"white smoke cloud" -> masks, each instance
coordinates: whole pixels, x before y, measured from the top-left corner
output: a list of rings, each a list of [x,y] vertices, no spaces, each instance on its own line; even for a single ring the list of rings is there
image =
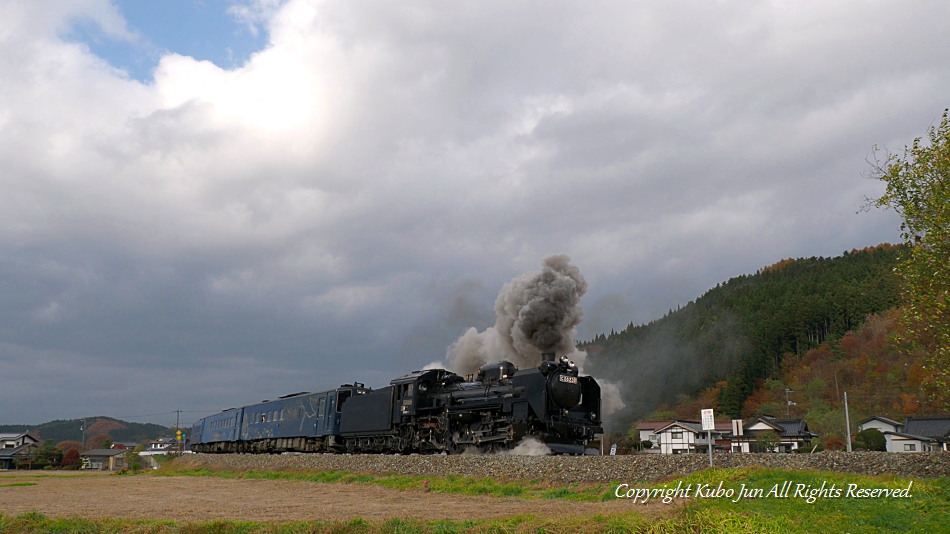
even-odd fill
[[[504,455],[537,456],[544,456],[552,454],[552,450],[546,445],[538,439],[531,437],[526,437],[513,448],[509,451],[505,451],[500,454]]]

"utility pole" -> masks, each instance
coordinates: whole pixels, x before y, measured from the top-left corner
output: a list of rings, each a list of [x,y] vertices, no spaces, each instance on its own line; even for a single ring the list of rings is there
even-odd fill
[[[790,418],[790,406],[796,404],[790,400],[789,397],[789,393],[793,392],[795,391],[788,389],[790,388],[785,388],[786,404],[786,418]]]
[[[178,443],[177,442],[179,454],[180,457],[182,454],[182,445],[181,434],[180,421],[180,417],[181,409],[175,411],[176,413],[176,423],[175,427],[176,429],[176,435]]]
[[[86,420],[85,416],[82,420],[81,431],[81,436],[82,444],[81,448],[84,452],[85,448],[85,434]]]
[[[845,390],[844,395],[844,402],[846,425],[846,437],[847,435],[846,448],[847,452],[852,452],[852,450],[850,424],[849,412],[848,407],[847,393]]]

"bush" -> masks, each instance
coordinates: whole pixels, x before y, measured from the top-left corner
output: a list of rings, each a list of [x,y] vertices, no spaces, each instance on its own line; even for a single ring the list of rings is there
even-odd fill
[[[831,451],[838,450],[842,450],[846,448],[846,444],[844,440],[840,437],[835,435],[831,435],[826,438],[824,444],[824,449]]]
[[[62,460],[61,467],[74,469],[78,468],[80,461],[80,454],[78,449],[74,448],[69,448],[65,453]]]
[[[858,433],[855,438],[855,448],[862,450],[875,451],[886,451],[886,439],[882,432],[875,428],[868,428]]]

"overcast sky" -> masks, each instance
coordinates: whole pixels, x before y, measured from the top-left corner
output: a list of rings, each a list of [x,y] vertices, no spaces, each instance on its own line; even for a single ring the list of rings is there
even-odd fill
[[[173,424],[178,409],[187,424],[205,412],[357,380],[375,387],[435,360],[468,328],[493,325],[493,303],[504,282],[540,268],[544,256],[567,253],[588,281],[580,339],[654,319],[722,282],[787,257],[826,256],[898,239],[899,219],[887,211],[859,212],[866,196],[880,195],[881,185],[867,177],[874,145],[897,152],[933,125],[950,102],[950,4],[941,1],[623,2],[208,0],[163,1],[51,0],[0,3],[0,296],[0,423],[30,423],[98,415]]]

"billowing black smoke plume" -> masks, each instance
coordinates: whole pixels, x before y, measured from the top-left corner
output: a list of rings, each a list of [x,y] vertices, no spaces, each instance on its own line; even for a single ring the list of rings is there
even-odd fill
[[[497,297],[495,305],[496,323],[482,332],[470,327],[447,351],[448,368],[462,375],[473,373],[484,364],[507,359],[522,369],[539,366],[543,353],[550,352],[571,358],[582,369],[587,353],[577,350],[574,340],[577,326],[584,316],[579,302],[589,286],[578,268],[570,264],[570,258],[565,255],[553,255],[544,259],[542,270],[517,277],[506,284]],[[607,414],[623,406],[617,385],[598,379],[602,389],[603,413]]]
[[[519,276],[507,283],[498,295],[495,305],[496,324],[482,332],[470,327],[455,344],[448,349],[447,358],[452,371],[462,374],[472,373],[486,363],[506,359],[520,367],[538,366],[542,352],[553,352],[559,355],[574,355],[576,351],[574,343],[575,328],[584,316],[579,304],[588,284],[577,267],[570,265],[570,258],[561,254],[545,258],[542,271]]]

